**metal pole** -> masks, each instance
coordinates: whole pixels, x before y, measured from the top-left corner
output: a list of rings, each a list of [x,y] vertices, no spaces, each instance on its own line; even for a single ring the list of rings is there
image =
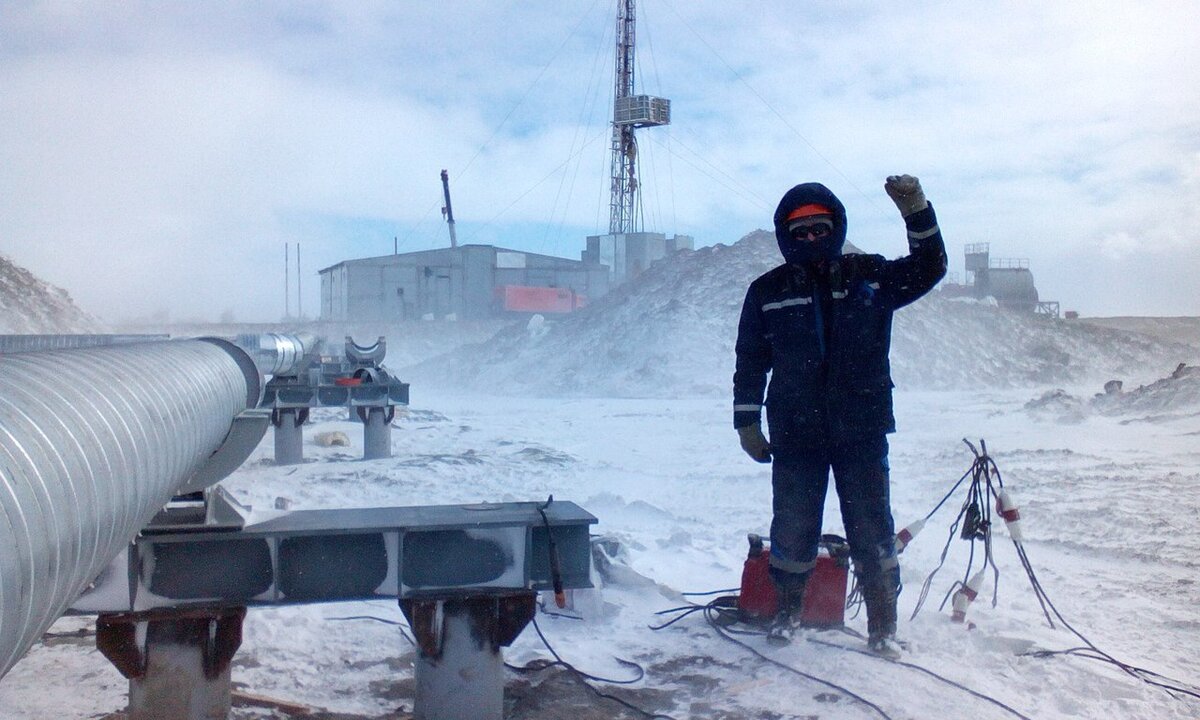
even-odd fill
[[[300,243],[296,242],[296,249],[297,283],[297,295],[298,309],[297,316],[299,319],[303,319],[302,301],[302,279],[300,253]]]
[[[290,251],[289,244],[285,242],[285,311],[284,318],[287,319],[290,315]]]

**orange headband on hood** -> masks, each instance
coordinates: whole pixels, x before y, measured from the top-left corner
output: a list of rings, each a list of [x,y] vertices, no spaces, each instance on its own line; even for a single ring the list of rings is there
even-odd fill
[[[820,204],[810,203],[798,207],[790,213],[786,218],[788,222],[805,217],[819,215],[832,215],[833,213],[829,207]]]

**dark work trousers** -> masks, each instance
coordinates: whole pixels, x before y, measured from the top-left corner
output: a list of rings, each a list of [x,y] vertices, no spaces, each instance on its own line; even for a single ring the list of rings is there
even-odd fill
[[[815,565],[822,528],[822,518],[830,470],[832,469],[846,535],[860,584],[864,589],[877,588],[892,595],[899,590],[899,570],[894,547],[894,524],[890,508],[888,449],[886,435],[881,435],[850,444],[815,448],[773,447],[773,517],[771,527],[770,572],[778,588],[785,593],[801,585]]]

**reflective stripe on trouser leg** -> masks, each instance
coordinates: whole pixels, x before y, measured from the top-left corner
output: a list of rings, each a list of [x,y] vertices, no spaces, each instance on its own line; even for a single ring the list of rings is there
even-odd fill
[[[822,524],[822,518],[829,473],[829,462],[823,451],[776,448],[772,468],[773,499],[772,508],[770,574],[780,590],[790,590],[803,583],[815,565]]]

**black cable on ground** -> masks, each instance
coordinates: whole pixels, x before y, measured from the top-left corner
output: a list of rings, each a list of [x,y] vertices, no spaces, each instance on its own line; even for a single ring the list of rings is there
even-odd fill
[[[1023,720],[1033,720],[1014,708],[994,698],[935,672],[917,664],[901,660],[891,660],[880,656],[872,652],[825,641],[815,638],[804,638],[809,642],[819,645],[843,650],[878,659],[917,671],[996,706]]]
[[[1180,699],[1173,693],[1179,693],[1200,699],[1200,693],[1181,686],[1177,681],[1165,682],[1148,677],[1138,671],[1136,667],[1122,661],[1100,649],[1067,621],[1050,599],[1034,573],[1022,546],[1014,541],[1035,591],[1039,598],[1044,600],[1045,604],[1064,627],[1078,638],[1097,656],[1091,659],[1100,659],[1116,667],[1132,677],[1152,686],[1160,687],[1175,699]]]
[[[894,720],[881,707],[862,696],[840,685],[800,670],[768,656],[749,644],[738,639],[728,632],[728,628],[722,626],[712,617],[710,612],[712,608],[704,606],[706,618],[713,629],[723,638],[740,646],[767,663],[829,688],[854,700],[870,708],[885,720]]]
[[[662,629],[702,609],[710,625],[725,638],[749,650],[757,656],[775,665],[783,667],[789,671],[844,693],[853,698],[864,702],[887,717],[877,706],[847,690],[828,681],[800,671],[764,655],[751,646],[733,637],[734,634],[765,635],[762,631],[738,631],[718,621],[718,617],[725,616],[725,622],[729,622],[729,605],[736,607],[736,596],[715,599],[707,605],[685,606],[660,611],[655,614],[661,615],[675,612],[682,613],[669,622],[651,629]],[[847,651],[888,662],[914,670],[996,706],[1023,720],[1032,719],[1001,701],[919,665],[905,661],[883,658],[872,652],[805,636],[807,642]],[[837,630],[858,639],[865,639],[862,634],[851,628],[843,626]],[[717,604],[724,601],[723,605]]]
[[[1100,649],[1067,621],[1050,599],[1035,572],[1022,543],[1014,537],[1012,541],[1023,568],[1044,614],[1051,628],[1055,627],[1050,613],[1069,631],[1082,641],[1094,655],[1082,655],[1091,659],[1100,660],[1111,664],[1132,677],[1152,686],[1163,688],[1171,697],[1178,700],[1177,693],[1200,699],[1200,692],[1184,687],[1177,681],[1163,682],[1140,672],[1138,668],[1122,661]],[[990,475],[994,473],[999,489],[1004,487],[1002,476],[998,467],[992,458],[987,454],[986,446],[981,439],[982,454],[977,456],[977,463],[983,464],[983,473],[989,480],[988,486],[989,498],[994,499],[999,507],[1000,496],[998,491],[990,483]]]
[[[741,587],[733,587],[724,589],[700,592],[684,592],[680,594],[685,597],[700,596],[709,596],[724,593],[730,593],[739,591]]]
[[[1042,650],[1030,651],[1019,654],[1023,656],[1045,658],[1057,656],[1073,656],[1110,663],[1109,658],[1104,655],[1100,654],[1088,647],[1076,647],[1062,650]],[[1179,692],[1195,697],[1200,697],[1200,688],[1145,668],[1129,665],[1127,667],[1141,675],[1155,678],[1175,684]]]
[[[667,715],[651,713],[621,698],[602,692],[590,684],[588,680],[613,684],[631,684],[640,681],[644,676],[644,670],[636,663],[616,658],[617,662],[637,669],[639,674],[636,678],[624,680],[615,680],[593,675],[583,672],[561,658],[551,645],[541,630],[535,617],[532,622],[536,632],[549,652],[555,659],[555,663],[568,670],[570,676],[598,697],[613,701],[634,712],[650,720],[676,720],[672,717]]]
[[[708,606],[702,605],[689,605],[656,612],[655,615],[662,615],[677,612],[681,614],[662,624],[649,626],[649,629],[655,631],[663,629],[670,626],[694,613],[704,610]]]
[[[961,478],[935,508],[941,507],[959,486],[967,475],[972,476],[972,483],[959,515],[951,526],[950,534],[938,565],[926,579],[912,617],[918,612],[925,601],[933,578],[944,564],[950,544],[957,533],[960,523],[964,523],[962,537],[971,540],[971,553],[966,574],[963,581],[955,583],[942,602],[943,607],[958,587],[965,586],[974,562],[974,542],[981,532],[984,543],[984,567],[992,567],[994,575],[993,606],[996,605],[999,575],[992,553],[991,540],[992,502],[1001,513],[1001,493],[1004,489],[1004,482],[999,467],[988,453],[985,441],[980,440],[979,449],[964,437],[963,442],[969,447],[975,458],[966,475]],[[1088,647],[1058,651],[1036,651],[1025,655],[1036,657],[1048,657],[1056,655],[1075,655],[1109,663],[1132,677],[1149,685],[1162,688],[1174,699],[1182,700],[1178,694],[1200,699],[1200,691],[1193,686],[1126,663],[1101,650],[1066,620],[1051,600],[1037,577],[1019,535],[1012,539],[1016,552],[1044,615],[1051,629],[1056,629],[1054,618]]]
[[[389,625],[396,626],[399,630],[403,638],[411,645],[416,646],[416,641],[405,631],[408,627],[407,623],[371,615],[357,615],[353,616],[327,617],[324,619],[336,621],[346,621],[365,620],[378,622]]]

